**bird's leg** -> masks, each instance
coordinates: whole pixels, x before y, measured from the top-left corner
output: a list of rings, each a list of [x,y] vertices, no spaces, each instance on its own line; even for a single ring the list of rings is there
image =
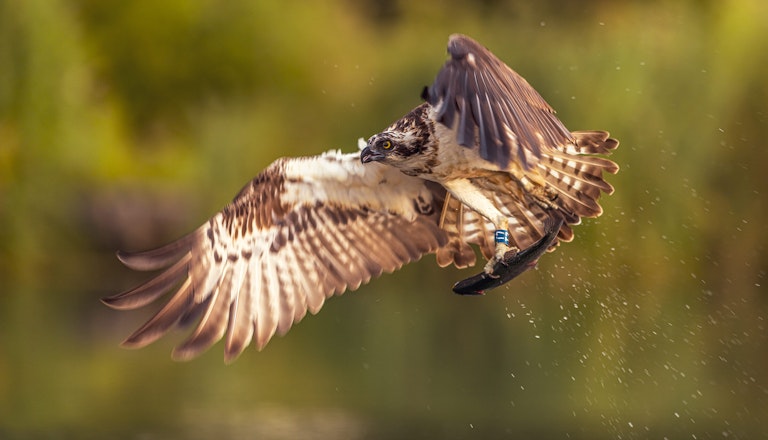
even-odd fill
[[[534,267],[539,258],[555,241],[564,220],[562,216],[552,217],[544,223],[544,236],[527,248],[523,250],[510,246],[508,226],[509,220],[480,189],[467,179],[457,179],[442,184],[454,197],[492,222],[496,229],[494,235],[495,247],[494,254],[480,273],[456,283],[453,289],[456,293],[467,295],[475,295],[482,294],[488,290],[500,286],[524,272]]]
[[[520,251],[516,251],[508,254],[495,265],[491,274],[485,271],[456,283],[453,288],[454,292],[464,295],[480,295],[489,290],[500,286],[528,270],[535,267],[540,256],[556,241],[558,233],[564,221],[563,217],[553,217],[546,220],[544,224],[544,235],[537,241],[527,248]]]
[[[494,273],[493,269],[496,263],[503,260],[505,255],[511,251],[518,251],[518,249],[510,246],[508,226],[509,220],[480,189],[467,179],[457,179],[444,183],[444,185],[454,197],[492,222],[496,229],[494,236],[495,246],[494,255],[484,267],[484,272],[493,275]]]
[[[493,274],[494,270],[493,269],[496,263],[504,260],[504,256],[509,252],[518,249],[510,247],[508,226],[509,222],[506,216],[500,215],[493,222],[496,229],[494,232],[494,239],[495,245],[494,256],[490,259],[489,259],[484,267],[484,272],[488,274]]]

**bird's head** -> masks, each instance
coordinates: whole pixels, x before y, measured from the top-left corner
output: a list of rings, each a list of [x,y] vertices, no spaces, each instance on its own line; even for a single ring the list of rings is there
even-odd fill
[[[396,133],[385,131],[370,137],[365,147],[361,152],[361,162],[366,163],[374,161],[388,163],[393,163],[398,161],[398,156],[402,156],[411,150]]]
[[[385,130],[369,138],[366,145],[361,152],[361,161],[365,163],[376,161],[400,168],[408,168],[408,164],[415,161],[420,161],[423,154],[431,142],[430,122],[425,119],[425,115],[420,106],[392,125]]]

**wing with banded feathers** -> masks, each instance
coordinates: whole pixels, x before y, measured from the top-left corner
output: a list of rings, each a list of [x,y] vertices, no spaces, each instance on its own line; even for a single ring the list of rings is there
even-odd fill
[[[546,218],[560,218],[564,219],[556,238],[549,250],[554,249],[561,242],[570,242],[574,235],[571,225],[578,225],[583,217],[598,217],[603,211],[598,201],[602,193],[611,194],[614,190],[613,186],[604,180],[603,173],[615,174],[620,168],[612,160],[595,155],[608,155],[618,146],[618,142],[603,131],[577,131],[572,133],[576,141],[542,153],[536,170],[552,193],[552,202],[557,209],[546,208],[509,175],[504,173],[469,179],[473,184],[487,194],[491,202],[509,221],[510,243],[519,249],[526,249],[544,236]],[[437,263],[442,266],[453,264],[460,268],[475,265],[475,256],[469,250],[471,244],[477,245],[485,258],[490,259],[494,252],[493,234],[495,227],[492,222],[448,195],[444,204],[440,219],[440,226],[448,234],[448,242],[437,251]]]
[[[551,218],[562,218],[564,221],[550,249],[554,249],[560,241],[568,242],[573,239],[573,232],[568,223],[573,224],[578,223],[579,218],[566,216],[561,210],[547,210],[520,189],[519,185],[507,176],[499,175],[490,178],[469,179],[471,182],[490,196],[490,200],[499,211],[509,219],[510,244],[519,249],[526,249],[545,235],[545,222]],[[473,266],[476,262],[474,253],[470,253],[471,245],[476,245],[487,260],[494,256],[495,244],[493,240],[494,224],[480,214],[449,195],[442,211],[440,227],[445,230],[449,241],[436,252],[437,262],[441,267],[453,264],[461,268]]]
[[[518,163],[525,171],[534,167],[541,156],[543,147],[548,148],[573,142],[571,134],[555,115],[553,110],[525,79],[511,69],[487,49],[467,36],[455,34],[449,38],[448,49],[450,57],[438,74],[432,86],[425,90],[424,97],[436,111],[437,120],[446,126],[455,129],[457,143],[465,147],[478,148],[482,158],[496,164],[502,169],[507,169],[511,161]]]
[[[275,334],[283,335],[308,312],[317,313],[327,298],[354,289],[385,272],[391,272],[447,244],[447,234],[437,226],[445,192],[442,187],[401,173],[394,168],[374,163],[363,166],[358,153],[346,154],[330,152],[320,156],[278,160],[246,186],[227,207],[190,235],[159,249],[137,253],[119,253],[120,260],[134,270],[155,270],[165,268],[164,272],[139,287],[102,300],[115,309],[135,309],[147,305],[172,292],[170,298],[152,318],[125,340],[124,346],[141,347],[153,342],[176,325],[197,321],[197,326],[191,336],[174,350],[174,359],[189,359],[198,355],[222,338],[226,339],[225,360],[231,363],[251,341],[261,350]]]

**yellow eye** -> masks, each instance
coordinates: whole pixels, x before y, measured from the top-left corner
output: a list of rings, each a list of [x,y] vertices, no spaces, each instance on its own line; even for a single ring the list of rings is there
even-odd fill
[[[381,145],[383,149],[387,150],[391,149],[393,145],[391,141],[389,140],[385,140]]]

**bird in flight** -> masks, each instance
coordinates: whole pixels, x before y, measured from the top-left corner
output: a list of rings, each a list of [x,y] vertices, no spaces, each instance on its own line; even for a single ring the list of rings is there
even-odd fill
[[[619,166],[604,157],[619,145],[606,131],[568,131],[541,96],[521,77],[483,46],[465,35],[453,34],[448,41],[449,58],[431,86],[424,90],[422,103],[383,131],[359,143],[360,151],[346,154],[334,150],[316,156],[278,159],[245,186],[229,205],[192,233],[159,249],[134,253],[118,252],[118,258],[132,270],[165,270],[136,288],[102,299],[111,308],[126,310],[141,308],[171,293],[159,311],[122,343],[128,347],[142,347],[156,340],[177,325],[197,324],[192,334],[172,351],[175,360],[193,359],[223,338],[226,363],[234,361],[251,342],[260,351],[274,335],[283,335],[308,313],[317,314],[326,299],[356,288],[385,272],[389,273],[434,252],[438,265],[465,268],[476,264],[475,245],[487,260],[482,272],[457,283],[453,290],[462,294],[479,294],[498,286],[534,266],[541,254],[574,237],[571,226],[603,212],[597,201],[602,193],[613,193],[613,187],[603,179],[603,172],[616,173]]]

